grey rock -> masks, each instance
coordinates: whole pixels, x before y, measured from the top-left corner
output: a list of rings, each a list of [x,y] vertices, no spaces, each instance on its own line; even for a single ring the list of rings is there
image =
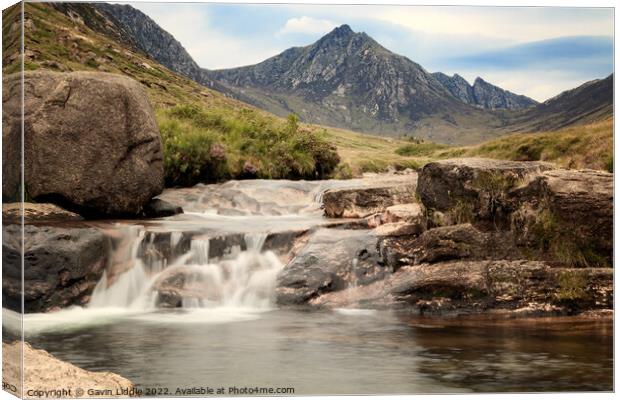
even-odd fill
[[[538,248],[541,244],[550,259],[566,263],[587,266],[613,266],[613,174],[599,171],[552,170],[544,172],[526,186],[516,191],[512,195],[519,207],[512,216],[512,226],[517,242],[526,247]]]
[[[75,221],[84,219],[79,215],[69,211],[50,203],[35,203],[26,202],[22,203],[2,203],[2,216],[3,224],[20,224],[23,214],[25,224],[35,223],[69,221]]]
[[[183,213],[183,209],[180,207],[160,199],[152,199],[147,204],[144,209],[144,213],[145,217],[150,218],[155,218],[166,217],[175,215]]]
[[[139,83],[122,76],[104,73],[86,72],[60,73],[32,71],[24,73],[25,97],[25,183],[29,195],[38,202],[52,202],[83,215],[104,216],[129,216],[138,214],[150,199],[163,190],[163,159],[160,134],[148,98]],[[16,74],[3,77],[3,156],[12,161],[19,152],[19,140],[13,140],[19,135],[21,75]],[[5,200],[16,197],[19,180],[12,172],[11,162],[2,165],[7,174],[3,184],[3,196]]]
[[[341,290],[352,285],[366,285],[383,278],[389,273],[383,264],[377,249],[377,237],[370,232],[362,230],[321,229],[313,233],[306,245],[298,251],[297,255],[288,263],[278,276],[276,294],[276,300],[279,305],[301,305],[324,293]]]
[[[523,162],[507,161],[479,158],[462,158],[445,160],[429,163],[424,166],[418,177],[417,194],[426,208],[443,212],[450,212],[471,213],[473,218],[480,219],[494,219],[497,213],[508,213],[511,206],[507,200],[509,192],[528,183],[542,172],[555,168],[552,164],[540,162]]]
[[[25,312],[43,312],[74,305],[82,305],[86,304],[92,291],[104,272],[110,247],[110,241],[105,235],[93,228],[63,228],[47,226],[41,227],[26,225],[24,229],[24,300]],[[21,311],[21,227],[17,225],[3,226],[3,306],[16,311]]]
[[[427,230],[418,236],[389,237],[380,242],[380,250],[386,264],[394,270],[406,265],[413,265],[442,262],[453,260],[511,260],[524,258],[523,251],[515,244],[511,233],[504,231],[482,231],[468,223],[449,226],[439,227]]]

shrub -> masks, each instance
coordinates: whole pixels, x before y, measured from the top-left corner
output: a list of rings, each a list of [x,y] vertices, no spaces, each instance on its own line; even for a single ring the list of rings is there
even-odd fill
[[[159,110],[157,115],[163,142],[166,186],[187,186],[202,182],[215,182],[227,179],[269,178],[274,179],[322,179],[332,175],[340,161],[336,148],[327,141],[324,134],[300,128],[298,118],[292,115],[285,121],[264,115],[257,111],[245,109],[235,113],[215,108],[207,109],[197,105],[190,104],[177,106],[164,110]]]

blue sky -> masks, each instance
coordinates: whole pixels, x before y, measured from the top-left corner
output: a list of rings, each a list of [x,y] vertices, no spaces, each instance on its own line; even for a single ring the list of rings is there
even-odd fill
[[[430,72],[441,71],[448,74],[458,73],[471,82],[478,76],[509,90],[542,101],[588,80],[605,77],[613,71],[613,10],[609,8],[481,7],[399,6],[220,4],[183,3],[129,3],[151,17],[161,26],[175,36],[201,66],[210,69],[226,68],[257,63],[290,47],[310,44],[335,27],[347,23],[355,32],[364,31],[387,48],[420,64]]]

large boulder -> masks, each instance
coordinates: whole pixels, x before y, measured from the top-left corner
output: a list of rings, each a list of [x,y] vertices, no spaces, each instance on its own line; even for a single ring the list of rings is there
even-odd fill
[[[412,308],[422,313],[480,312],[491,309],[530,314],[567,314],[596,309],[609,309],[613,307],[613,271],[609,268],[554,268],[544,262],[516,260],[512,261],[497,260],[493,261],[455,261],[404,267],[383,281],[363,287],[353,287],[339,292],[323,294],[311,300],[311,305],[325,307]]]
[[[385,267],[377,250],[377,238],[374,234],[364,230],[324,229],[320,229],[311,236],[306,244],[278,275],[276,293],[276,302],[280,305],[297,305],[304,304],[323,293],[341,290],[349,286],[366,285],[377,280],[382,279],[390,273]]]
[[[43,312],[73,305],[82,305],[87,303],[94,288],[104,272],[110,247],[110,241],[104,234],[93,228],[64,228],[48,226],[40,227],[32,225],[24,225],[24,302],[25,312]],[[3,306],[16,311],[21,311],[22,280],[21,267],[21,227],[17,225],[8,225],[3,227],[3,250],[2,254],[3,276]]]
[[[512,226],[518,242],[521,246],[532,247],[547,253],[547,257],[561,262],[586,266],[611,266],[613,262],[613,174],[600,171],[584,170],[580,171],[570,170],[552,170],[543,173],[527,185],[512,195],[519,207],[512,217]]]
[[[124,76],[94,72],[55,73],[43,71],[24,72],[24,134],[25,184],[27,195],[40,202],[48,201],[83,214],[99,216],[104,215],[126,216],[140,213],[144,205],[163,190],[163,161],[161,140],[153,112],[146,95],[139,83]],[[21,73],[3,77],[3,200],[15,199],[18,193],[21,125]]]
[[[417,193],[424,206],[430,210],[452,213],[454,222],[469,222],[474,219],[485,220],[493,220],[500,214],[510,213],[510,204],[506,199],[509,192],[527,183],[543,172],[554,168],[552,164],[541,162],[521,162],[476,158],[462,158],[445,160],[429,163],[424,166],[418,177]]]

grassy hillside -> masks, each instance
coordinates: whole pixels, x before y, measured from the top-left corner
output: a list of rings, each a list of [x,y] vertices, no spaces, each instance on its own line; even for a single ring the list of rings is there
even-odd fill
[[[407,144],[396,149],[397,153],[408,156],[425,157],[429,159],[440,159],[462,157],[482,157],[520,161],[545,161],[554,163],[562,167],[577,169],[588,168],[613,172],[613,119],[607,119],[596,123],[572,127],[557,131],[537,133],[513,134],[475,146],[463,147],[449,147],[426,143],[416,144]]]
[[[383,169],[390,165],[403,166],[418,166],[418,161],[413,158],[395,154],[394,150],[405,142],[392,139],[384,139],[331,128],[304,124],[299,125],[300,137],[295,148],[291,139],[277,151],[287,155],[286,160],[275,156],[274,151],[258,151],[257,148],[268,149],[274,138],[286,131],[287,120],[228,97],[169,70],[141,52],[90,29],[78,18],[71,18],[44,3],[25,3],[25,51],[24,64],[26,70],[76,71],[91,70],[121,74],[135,79],[143,85],[156,112],[167,150],[179,150],[179,146],[171,146],[171,131],[175,130],[177,139],[186,133],[190,136],[187,143],[198,140],[196,131],[202,130],[209,143],[222,145],[226,152],[227,166],[221,170],[221,179],[243,176],[243,166],[247,163],[259,169],[258,177],[280,177],[309,178],[322,176],[327,172],[319,162],[313,172],[308,172],[309,160],[316,158],[312,146],[327,149],[323,142],[335,143],[343,161],[333,174],[344,177],[367,170]],[[3,12],[3,74],[19,72],[19,7],[12,7]],[[180,106],[189,106],[218,116],[226,123],[203,128],[200,121],[192,121],[173,111]],[[239,136],[246,136],[254,142],[253,150],[244,151]],[[90,18],[104,18],[94,11]],[[299,142],[306,140],[305,148],[300,149]],[[187,158],[195,159],[196,154],[187,154]],[[213,160],[205,157],[205,166]],[[291,168],[281,168],[282,164],[288,164]],[[312,144],[307,143],[310,136]]]

